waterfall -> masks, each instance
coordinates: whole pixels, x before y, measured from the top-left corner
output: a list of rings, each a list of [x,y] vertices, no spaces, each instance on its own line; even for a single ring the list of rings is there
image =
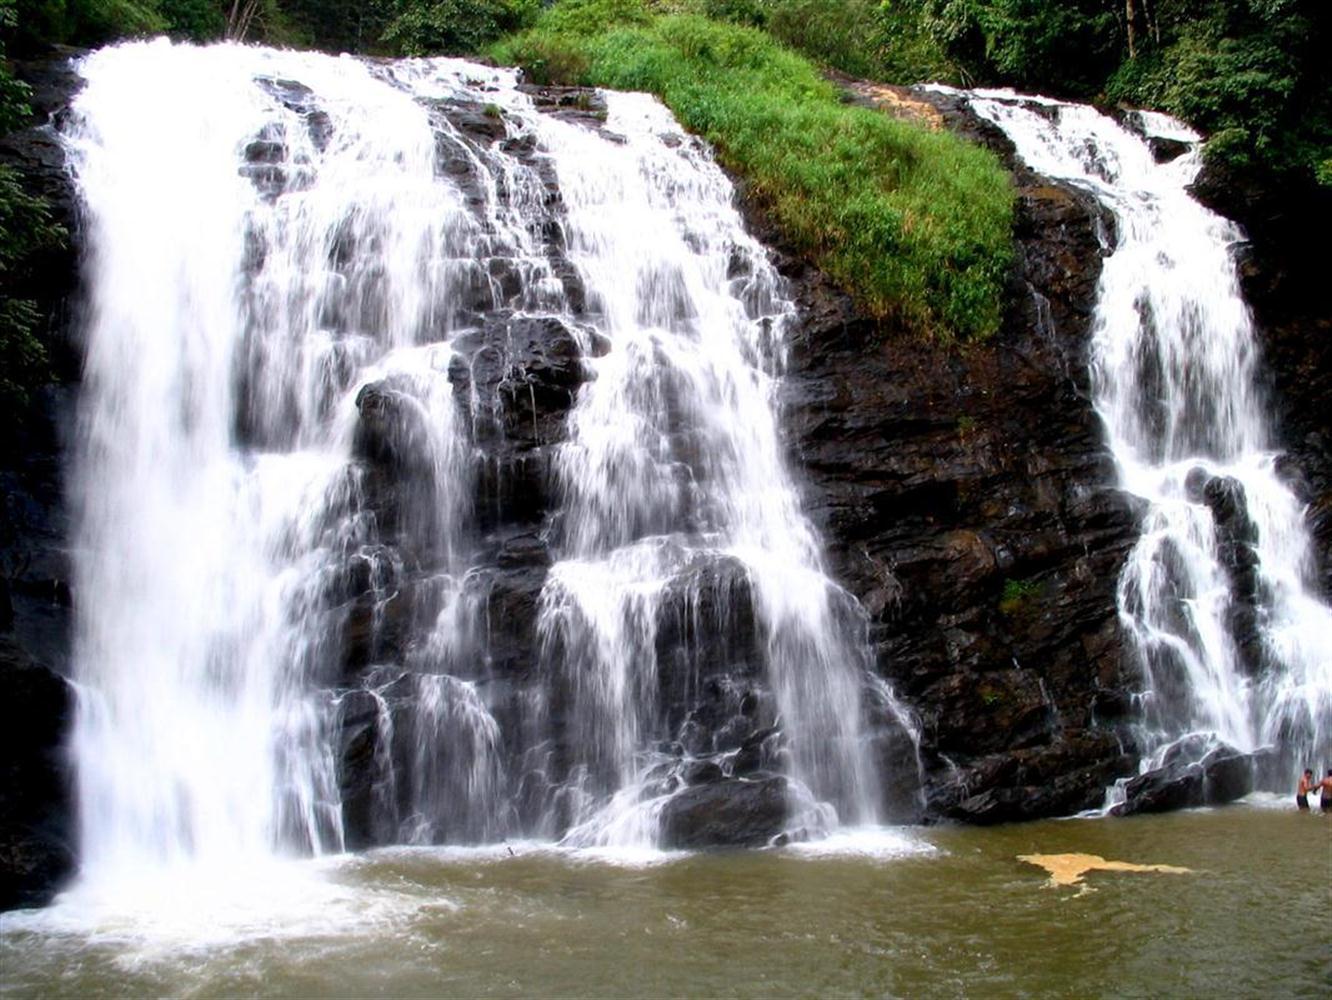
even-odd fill
[[[1145,688],[1138,697],[1143,771],[1156,768],[1173,752],[1203,753],[1218,740],[1246,752],[1266,750],[1260,781],[1286,791],[1301,770],[1332,759],[1332,661],[1327,644],[1332,612],[1317,593],[1303,507],[1282,478],[1262,393],[1258,351],[1249,311],[1242,299],[1232,249],[1244,237],[1238,227],[1204,208],[1187,192],[1201,165],[1198,136],[1166,115],[1133,112],[1137,133],[1090,108],[993,90],[969,95],[970,107],[1003,130],[1029,168],[1091,193],[1114,217],[1097,298],[1090,355],[1093,394],[1124,489],[1147,502],[1140,537],[1121,573],[1118,590],[1119,619],[1143,669]],[[1158,164],[1149,145],[1152,138],[1171,141],[1180,155]]]
[[[512,72],[446,59],[385,62],[223,45],[202,48],[157,41],[100,50],[77,63],[85,84],[62,131],[86,216],[87,352],[75,468],[78,716],[74,741],[85,871],[399,843],[475,843],[528,834],[583,844],[655,844],[660,808],[704,766],[730,781],[779,770],[788,779],[791,829],[878,822],[881,793],[870,727],[915,741],[911,718],[871,673],[863,610],[827,578],[783,454],[777,395],[792,307],[764,250],[743,230],[731,186],[706,150],[649,97],[607,94],[603,123],[577,103],[543,113]]]
[[[869,667],[850,612],[839,619],[838,606],[853,603],[823,575],[816,538],[800,512],[774,416],[785,326],[793,312],[761,247],[743,231],[728,180],[657,102],[642,95],[611,94],[607,127],[626,141],[609,152],[587,130],[545,128],[567,209],[568,254],[585,279],[590,307],[615,349],[593,363],[596,377],[583,391],[571,416],[571,438],[557,456],[556,474],[565,498],[556,563],[542,598],[542,633],[571,676],[583,780],[621,789],[642,783],[656,761],[633,754],[660,710],[653,692],[666,665],[658,662],[657,626],[671,600],[698,607],[701,582],[733,574],[740,598],[756,603],[761,658],[766,661],[775,700],[774,711],[789,735],[790,774],[814,797],[858,825],[877,821],[877,778],[861,731],[861,690]],[[580,818],[579,838],[625,837],[625,803],[616,801],[608,816]],[[651,794],[631,807],[646,814],[631,839],[650,839]]]

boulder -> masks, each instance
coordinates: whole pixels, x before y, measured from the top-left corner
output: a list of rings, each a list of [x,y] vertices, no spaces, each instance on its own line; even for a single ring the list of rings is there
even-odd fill
[[[767,777],[755,780],[731,779],[693,785],[676,794],[663,807],[660,817],[661,845],[667,849],[694,849],[724,847],[749,847],[765,845],[781,833],[788,817],[788,791],[786,778]]]
[[[1122,816],[1231,802],[1250,792],[1253,787],[1254,757],[1210,737],[1194,735],[1177,742],[1163,755],[1161,765],[1128,781],[1124,786],[1125,800],[1111,810],[1114,814]]]

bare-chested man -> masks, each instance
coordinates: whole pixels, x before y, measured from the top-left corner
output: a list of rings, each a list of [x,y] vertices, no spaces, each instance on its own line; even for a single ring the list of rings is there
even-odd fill
[[[1313,770],[1306,768],[1298,784],[1296,799],[1297,808],[1301,811],[1309,811],[1308,794],[1321,787],[1321,783],[1315,781]]]

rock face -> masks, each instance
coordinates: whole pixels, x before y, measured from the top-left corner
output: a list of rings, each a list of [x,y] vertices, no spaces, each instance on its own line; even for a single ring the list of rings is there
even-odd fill
[[[1018,185],[1017,250],[1003,330],[990,342],[962,347],[922,343],[858,316],[846,299],[789,253],[782,264],[798,290],[803,319],[792,353],[786,396],[795,459],[809,475],[808,509],[825,535],[835,575],[871,614],[879,671],[920,716],[927,783],[925,817],[991,822],[1067,813],[1099,804],[1110,781],[1131,771],[1134,757],[1121,722],[1133,678],[1125,675],[1114,599],[1119,567],[1136,537],[1135,515],[1126,496],[1111,488],[1113,469],[1087,396],[1087,328],[1100,266],[1099,210],[1085,195],[1053,185],[1017,166],[1005,141],[936,95],[913,95],[934,101],[950,125],[998,149],[1013,168]],[[763,236],[780,247],[779,235],[757,218]]]
[[[1276,418],[1277,442],[1284,450],[1281,469],[1299,497],[1309,505],[1309,524],[1315,545],[1313,572],[1325,599],[1332,599],[1332,423],[1328,418],[1327,400],[1332,392],[1332,312],[1326,304],[1326,236],[1332,224],[1332,190],[1324,186],[1261,182],[1208,165],[1195,183],[1193,193],[1214,210],[1243,225],[1250,242],[1239,249],[1241,283],[1256,324],[1268,381],[1269,403]]]
[[[0,436],[0,717],[0,909],[46,904],[75,866],[72,777],[64,749],[73,715],[71,689],[66,681],[72,627],[70,573],[67,548],[69,513],[63,490],[64,468],[73,420],[74,384],[81,366],[81,353],[72,336],[77,280],[77,253],[72,240],[24,263],[25,283],[21,293],[35,301],[42,322],[37,331],[52,362],[53,383],[35,393],[28,410]],[[46,197],[53,219],[71,233],[77,233],[78,215],[59,146],[52,135],[38,128],[0,139],[0,163],[16,170],[26,191]],[[16,64],[17,74],[32,86],[31,104],[39,122],[64,108],[78,83],[63,60]]]

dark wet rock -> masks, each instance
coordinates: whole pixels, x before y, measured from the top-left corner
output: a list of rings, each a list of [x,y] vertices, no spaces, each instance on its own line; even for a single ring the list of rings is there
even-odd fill
[[[771,724],[775,716],[775,706],[765,678],[746,674],[718,673],[700,682],[698,677],[685,673],[685,683],[663,688],[663,710],[668,724],[688,753],[703,754],[738,751],[752,745]]]
[[[1164,755],[1161,766],[1128,781],[1125,786],[1125,800],[1111,811],[1122,816],[1231,802],[1247,794],[1253,789],[1254,757],[1206,736],[1192,736],[1178,742]]]
[[[540,596],[546,580],[548,567],[544,562],[534,561],[528,564],[499,569],[485,574],[486,618],[488,629],[486,640],[487,669],[495,676],[539,684],[537,626]]]
[[[595,88],[524,84],[519,88],[531,98],[536,108],[555,117],[591,128],[600,129],[605,123],[608,111],[605,99]]]
[[[447,105],[446,112],[449,120],[456,128],[473,138],[489,144],[505,138],[508,132],[501,109],[497,105],[455,101]]]
[[[1040,676],[1033,670],[993,670],[980,675],[952,674],[926,690],[921,697],[930,707],[929,724],[933,734],[933,747],[944,754],[993,752],[1006,749],[1018,749],[1045,741],[1050,732],[1050,707],[1046,705],[1040,689]]]
[[[722,781],[725,776],[721,766],[710,760],[697,760],[689,763],[684,769],[681,775],[686,784],[692,785],[707,784]]]
[[[73,321],[78,308],[78,234],[81,216],[62,149],[49,123],[61,117],[80,84],[66,60],[74,50],[57,49],[53,58],[9,61],[14,74],[33,88],[29,100],[34,113],[32,126],[0,139],[0,164],[13,169],[24,192],[44,198],[52,216],[72,237],[11,263],[0,280],[0,297],[16,296],[33,300],[40,318],[34,332],[51,360],[51,384],[35,388],[28,406],[19,414],[7,414],[5,434],[0,435],[0,910],[45,904],[75,868],[72,778],[65,750],[73,717],[73,692],[63,677],[69,674],[73,598],[69,554],[69,511],[63,488],[75,417],[74,386],[81,374],[82,352]]]
[[[45,905],[74,869],[74,814],[71,770],[64,745],[73,716],[74,696],[69,683],[32,659],[11,635],[0,634],[0,910]]]
[[[1249,514],[1244,488],[1240,481],[1232,477],[1209,477],[1199,486],[1192,473],[1186,484],[1213,513],[1219,560],[1230,581],[1230,599],[1226,614],[1226,622],[1239,650],[1242,664],[1251,676],[1259,673],[1264,663],[1264,648],[1261,633],[1263,596],[1259,575],[1259,560],[1255,545],[1258,539],[1257,527]]]
[[[328,114],[318,108],[313,91],[307,86],[297,81],[265,76],[254,78],[257,84],[285,107],[303,118],[312,142],[318,150],[323,151],[332,137],[332,124]]]
[[[406,587],[396,587],[386,591],[369,590],[328,616],[330,628],[340,621],[341,627],[332,645],[338,652],[341,665],[339,680],[354,679],[366,668],[378,663],[402,661],[414,633],[418,618],[412,590]]]
[[[1151,136],[1146,140],[1156,162],[1163,163],[1176,159],[1189,151],[1193,146],[1187,141],[1157,136]]]
[[[761,771],[776,768],[781,742],[781,732],[776,726],[769,725],[755,731],[747,737],[732,757],[730,763],[730,773],[736,776],[753,775]]]
[[[336,758],[343,813],[344,837],[348,848],[354,850],[374,845],[381,842],[375,819],[375,782],[377,775],[376,746],[380,738],[379,703],[369,691],[350,691],[342,697],[338,709],[338,724],[339,732]]]
[[[496,316],[481,329],[456,339],[457,354],[448,373],[456,391],[469,397],[474,434],[495,454],[519,452],[557,443],[565,437],[564,421],[579,386],[590,378],[590,369],[583,363],[582,333],[571,329],[557,317]]]
[[[762,662],[753,602],[754,595],[746,566],[735,558],[704,559],[670,582],[659,606],[656,625],[656,647],[663,704],[680,705],[706,681],[722,673],[743,676],[757,670]],[[733,707],[738,712],[741,696]]]
[[[1258,531],[1249,516],[1243,483],[1232,477],[1211,477],[1202,488],[1202,500],[1211,510],[1217,526],[1228,535],[1240,541],[1254,542]]]
[[[772,777],[760,780],[731,779],[692,786],[678,793],[667,802],[661,812],[661,843],[665,849],[694,849],[728,847],[753,847],[767,844],[782,831],[788,815],[787,784],[785,778]]]
[[[927,788],[930,815],[985,825],[1059,815],[1067,815],[1102,805],[1108,785],[1132,772],[1136,758],[1124,751],[1112,734],[1099,730],[1072,731],[1048,745],[1009,753],[994,753],[940,777]]]
[[[1250,793],[1255,788],[1255,770],[1256,762],[1253,755],[1241,753],[1229,747],[1219,747],[1202,760],[1204,774],[1204,801],[1209,804],[1222,804],[1232,802]]]
[[[423,462],[426,457],[426,441],[428,432],[424,424],[425,415],[419,402],[405,381],[391,378],[367,384],[358,392],[355,403],[360,416],[354,440],[354,453],[360,458],[376,463],[386,464],[401,469],[414,462]]]

